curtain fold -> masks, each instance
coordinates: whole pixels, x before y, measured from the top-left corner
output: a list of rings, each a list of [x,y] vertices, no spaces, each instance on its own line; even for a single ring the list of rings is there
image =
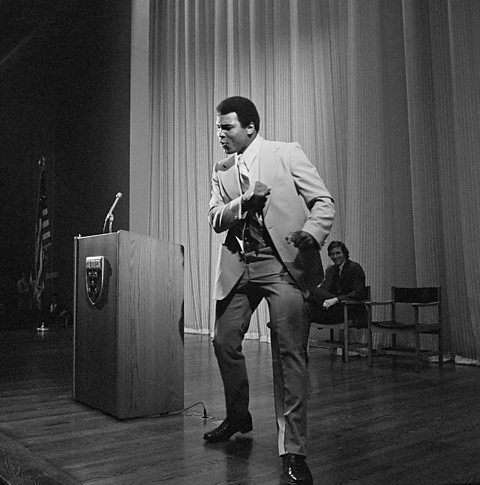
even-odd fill
[[[351,257],[364,266],[374,299],[388,299],[391,285],[442,286],[445,303],[445,321],[448,332],[448,351],[477,360],[480,356],[480,315],[478,265],[480,154],[478,131],[480,119],[480,32],[480,4],[474,0],[389,0],[206,0],[153,0],[143,2],[149,13],[152,32],[148,67],[150,82],[145,94],[150,99],[148,118],[150,145],[137,155],[149,161],[131,169],[136,192],[142,179],[150,201],[137,225],[155,237],[172,240],[185,246],[185,331],[204,333],[213,332],[214,305],[210,296],[221,237],[208,228],[207,216],[212,166],[223,156],[216,140],[215,107],[226,96],[243,95],[255,101],[261,116],[260,133],[266,138],[300,143],[335,197],[337,213],[330,239],[342,239],[350,249]],[[268,340],[268,310],[262,306],[253,320],[248,336]],[[132,204],[143,202],[146,194],[131,194]],[[135,215],[143,212],[135,205]],[[329,264],[324,250],[323,262]]]

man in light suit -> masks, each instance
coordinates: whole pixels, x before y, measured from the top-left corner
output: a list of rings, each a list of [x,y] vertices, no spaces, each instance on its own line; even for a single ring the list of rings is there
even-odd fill
[[[319,251],[329,233],[334,218],[334,202],[318,173],[298,144],[267,141],[258,135],[260,121],[256,107],[249,99],[231,96],[217,105],[217,135],[227,157],[216,164],[213,171],[209,218],[210,225],[218,233],[226,233],[220,252],[214,290],[216,305],[215,333],[213,343],[224,386],[226,405],[226,418],[220,426],[203,436],[209,442],[228,441],[234,434],[250,432],[253,427],[249,408],[249,386],[242,345],[253,312],[264,297],[269,305],[275,401],[279,453],[283,461],[283,470],[290,483],[312,484],[312,477],[305,460],[306,452],[307,342],[310,323],[305,302],[309,289],[322,281],[323,273]]]

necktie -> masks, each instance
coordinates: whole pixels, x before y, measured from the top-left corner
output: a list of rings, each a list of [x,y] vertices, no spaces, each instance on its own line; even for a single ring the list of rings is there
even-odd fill
[[[243,157],[243,155],[239,155],[238,160],[239,174],[241,189],[244,194],[248,189],[250,185],[249,171],[247,166]]]
[[[335,291],[334,294],[341,294],[340,287],[341,268],[337,266],[337,274],[335,279],[334,282]]]
[[[254,212],[250,211],[247,215],[244,226],[243,239],[244,250],[247,252],[254,250],[257,254],[260,247],[265,245],[263,235],[263,231],[262,226],[259,220],[259,216]],[[246,192],[250,186],[249,170],[242,155],[239,155],[238,160],[239,176],[242,193]]]

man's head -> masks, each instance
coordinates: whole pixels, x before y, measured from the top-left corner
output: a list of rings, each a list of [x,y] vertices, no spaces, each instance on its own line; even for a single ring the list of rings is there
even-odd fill
[[[258,112],[253,102],[246,98],[238,96],[234,96],[223,100],[217,107],[217,135],[222,146],[227,154],[238,153],[242,153],[250,144],[255,138],[258,132],[260,121]]]
[[[335,265],[340,266],[349,258],[349,251],[343,242],[339,241],[333,241],[327,246],[327,251],[330,258]]]

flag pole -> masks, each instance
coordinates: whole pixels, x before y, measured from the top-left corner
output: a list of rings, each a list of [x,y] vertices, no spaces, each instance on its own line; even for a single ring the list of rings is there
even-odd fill
[[[48,213],[46,207],[46,183],[45,178],[46,160],[43,155],[38,161],[38,165],[40,169],[37,197],[36,219],[35,230],[35,241],[33,295],[34,305],[37,308],[40,322],[36,330],[41,331],[48,330],[43,320],[42,309],[42,295],[45,288],[45,270],[44,265],[46,261],[45,254],[47,248],[44,239],[45,229],[47,229],[49,235],[49,228]]]
[[[35,215],[35,243],[34,264],[33,266],[34,270],[34,274],[35,280],[37,277],[37,260],[38,256],[37,252],[38,246],[37,242],[38,240],[38,220],[40,208],[40,204],[42,185],[42,178],[44,175],[43,173],[45,169],[45,157],[43,156],[38,160],[37,164],[40,170],[39,171],[38,181],[37,200]]]

